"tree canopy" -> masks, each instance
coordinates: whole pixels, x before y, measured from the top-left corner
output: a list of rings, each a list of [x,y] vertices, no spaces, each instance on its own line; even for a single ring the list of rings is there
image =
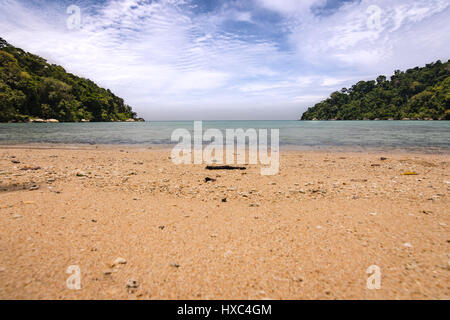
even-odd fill
[[[123,99],[116,96],[108,89],[101,88],[89,79],[81,78],[66,72],[64,68],[54,64],[50,64],[44,59],[36,55],[26,52],[7,43],[4,39],[0,38],[0,122],[17,121],[26,121],[33,118],[56,119],[62,122],[76,122],[84,120],[93,121],[124,121],[131,118],[135,119],[136,115],[130,106],[126,105]]]
[[[383,75],[372,81],[361,81],[349,88],[344,88],[339,92],[332,93],[330,97],[310,108],[303,115],[301,120],[373,120],[377,119],[384,120],[392,119],[399,120],[403,119],[434,120],[450,120],[450,60],[445,63],[438,61],[421,68],[417,67],[404,72],[397,70],[389,80]]]

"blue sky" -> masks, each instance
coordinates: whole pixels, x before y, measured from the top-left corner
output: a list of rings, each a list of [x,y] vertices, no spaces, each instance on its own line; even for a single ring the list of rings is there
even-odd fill
[[[122,97],[142,116],[149,120],[238,119],[297,119],[307,107],[320,101],[334,91],[362,80],[374,79],[380,74],[391,75],[395,69],[403,69],[450,58],[450,0],[389,1],[385,0],[170,0],[149,1],[143,0],[59,1],[37,0],[1,0],[0,5],[0,36],[12,44],[47,58],[50,62],[63,65],[68,71],[91,79]],[[67,27],[67,7],[77,5],[81,11],[81,24],[75,29]]]

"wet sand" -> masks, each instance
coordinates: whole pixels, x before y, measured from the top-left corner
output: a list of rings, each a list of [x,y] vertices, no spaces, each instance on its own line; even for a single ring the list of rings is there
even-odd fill
[[[169,151],[119,147],[54,148],[3,147],[0,152],[0,299],[407,299],[450,299],[449,155],[288,151],[281,152],[279,175],[261,177],[259,165],[251,165],[242,171],[207,171],[204,165],[173,165]],[[66,287],[67,267],[78,265],[81,272],[81,290],[71,290]],[[379,266],[381,273],[381,287],[377,290],[367,289],[367,268],[372,265]],[[207,176],[215,181],[204,182]],[[411,171],[418,175],[403,175]]]

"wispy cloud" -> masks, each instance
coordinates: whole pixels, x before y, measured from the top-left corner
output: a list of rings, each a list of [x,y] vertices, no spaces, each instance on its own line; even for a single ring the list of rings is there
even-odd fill
[[[90,78],[120,95],[147,119],[184,118],[298,118],[306,106],[318,101],[340,87],[350,85],[360,79],[368,79],[384,73],[450,57],[449,0],[389,1],[385,0],[371,1],[289,0],[215,1],[210,3],[194,0],[106,0],[99,2],[85,0],[74,3],[70,1],[55,2],[43,0],[3,0],[0,4],[0,21],[1,35],[13,44],[46,57],[51,61],[63,65],[71,72]],[[71,3],[81,6],[82,24],[79,30],[70,30],[66,28],[67,8]]]

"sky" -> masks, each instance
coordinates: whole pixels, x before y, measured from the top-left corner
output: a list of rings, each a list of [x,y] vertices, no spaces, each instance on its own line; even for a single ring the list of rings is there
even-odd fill
[[[403,70],[439,60],[446,61],[450,58],[450,0],[241,0],[99,0],[95,1],[79,0],[50,1],[46,0],[0,0],[0,36],[13,45],[43,57],[52,63],[62,65],[67,71],[90,79],[121,97],[142,117],[148,120],[297,120],[306,109],[329,96],[332,92],[352,85],[361,80],[371,80],[382,74],[389,76],[396,70]]]

